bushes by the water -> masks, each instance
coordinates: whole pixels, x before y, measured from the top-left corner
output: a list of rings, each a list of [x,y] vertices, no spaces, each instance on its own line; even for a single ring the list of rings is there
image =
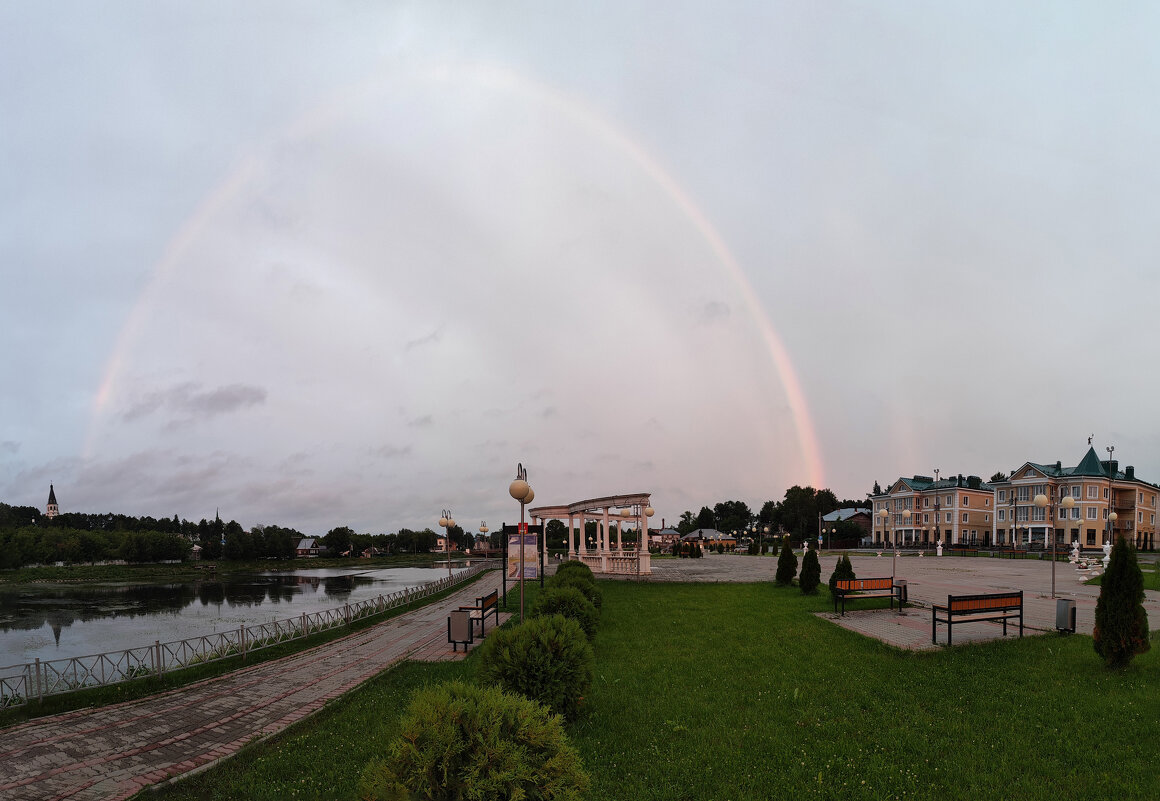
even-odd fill
[[[460,682],[449,682],[416,691],[404,718],[400,736],[390,744],[386,758],[369,763],[361,776],[358,796],[366,801],[396,801],[419,798],[435,801],[508,798],[578,800],[590,784],[579,757],[568,742],[560,718],[549,713],[542,705],[493,687],[480,687]]]
[[[501,628],[488,635],[480,649],[479,666],[481,679],[544,704],[552,711],[571,719],[578,714],[581,701],[592,682],[594,659],[593,648],[579,623],[560,614],[530,618],[518,626]]]

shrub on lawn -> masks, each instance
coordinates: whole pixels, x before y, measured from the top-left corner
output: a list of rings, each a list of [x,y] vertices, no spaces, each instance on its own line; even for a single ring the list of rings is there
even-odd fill
[[[1095,612],[1094,645],[1096,651],[1110,668],[1119,668],[1127,665],[1135,655],[1145,653],[1150,647],[1147,614],[1142,604],[1144,598],[1143,579],[1134,550],[1121,535],[1112,548],[1108,567],[1102,578],[1101,589]]]
[[[600,617],[595,607],[579,589],[571,586],[550,586],[538,595],[532,616],[560,614],[579,623],[589,640],[594,639]]]
[[[777,568],[775,578],[777,584],[783,586],[790,586],[797,571],[797,557],[792,551],[789,537],[783,538],[783,546],[779,555]]]
[[[820,583],[820,575],[821,569],[818,555],[816,550],[808,550],[804,557],[801,572],[799,578],[799,585],[801,593],[806,594],[815,594]]]
[[[561,615],[551,615],[531,618],[518,626],[500,628],[486,638],[479,652],[480,676],[485,683],[497,684],[506,690],[519,693],[548,707],[552,711],[569,719],[576,718],[581,700],[591,684],[593,674],[594,652],[580,624]]]
[[[381,801],[420,798],[441,800],[511,798],[580,800],[589,783],[577,753],[568,742],[560,719],[532,701],[492,687],[479,687],[461,682],[450,682],[417,690],[403,719],[401,735],[389,745],[387,757],[370,762],[363,771],[357,794],[366,801]]]
[[[848,555],[843,554],[838,560],[834,570],[829,579],[828,583],[831,594],[835,593],[836,583],[839,580],[852,580],[856,578],[852,565]]]
[[[563,562],[559,565],[556,571],[556,575],[567,574],[576,574],[581,576],[590,581],[594,581],[595,579],[593,572],[590,567],[581,561],[573,560]]]
[[[594,580],[585,578],[580,574],[573,572],[567,572],[563,574],[558,573],[546,582],[546,587],[572,587],[580,591],[593,605],[599,611],[602,606],[602,593],[596,585]]]

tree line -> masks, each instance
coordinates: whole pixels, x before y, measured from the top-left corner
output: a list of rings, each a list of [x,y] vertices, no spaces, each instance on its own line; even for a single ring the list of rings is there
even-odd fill
[[[838,499],[831,489],[816,490],[812,487],[795,485],[786,491],[781,501],[767,500],[756,515],[745,502],[734,500],[718,502],[712,507],[704,506],[696,513],[689,511],[683,512],[675,528],[682,535],[701,529],[711,529],[740,536],[750,535],[755,525],[758,534],[765,540],[765,528],[769,530],[768,537],[788,535],[794,538],[812,538],[818,535],[820,517],[842,508],[872,508],[868,500]],[[839,529],[835,539],[860,539],[863,535],[862,529],[850,521],[840,521],[832,527]]]

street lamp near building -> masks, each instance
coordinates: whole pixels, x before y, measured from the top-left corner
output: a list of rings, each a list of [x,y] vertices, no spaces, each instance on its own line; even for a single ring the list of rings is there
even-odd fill
[[[446,509],[444,509],[438,522],[445,530],[445,554],[447,561],[448,573],[448,577],[451,578],[450,541],[450,535],[449,531],[451,527],[455,526],[455,522],[450,511]]]
[[[1033,502],[1040,509],[1047,509],[1046,531],[1050,533],[1051,541],[1051,597],[1056,598],[1055,566],[1056,556],[1056,540],[1052,510],[1049,497],[1042,493],[1038,493],[1034,498]],[[1067,516],[1067,510],[1074,507],[1074,499],[1068,494],[1061,500],[1060,505],[1063,510],[1061,517],[1066,520]]]
[[[520,621],[524,621],[524,566],[526,526],[525,521],[525,506],[534,499],[534,492],[527,480],[527,471],[522,467],[522,463],[518,463],[516,476],[509,486],[509,494],[520,503],[520,523],[518,529],[519,551],[520,610]],[[505,564],[504,569],[505,575],[508,568]]]

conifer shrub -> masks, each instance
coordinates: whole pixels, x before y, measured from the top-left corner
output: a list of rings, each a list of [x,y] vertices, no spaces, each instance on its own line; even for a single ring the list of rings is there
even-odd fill
[[[1125,667],[1136,655],[1146,652],[1150,647],[1147,614],[1142,603],[1145,597],[1142,576],[1134,548],[1121,536],[1117,540],[1111,551],[1108,567],[1102,578],[1100,594],[1096,605],[1093,638],[1095,650],[1109,668]]]
[[[556,570],[556,575],[565,574],[577,574],[591,581],[595,580],[594,574],[590,567],[581,561],[574,560],[570,560],[561,563]]]
[[[582,575],[574,572],[567,572],[563,574],[558,573],[546,582],[546,587],[572,587],[578,590],[594,605],[598,612],[602,606],[602,593],[597,586],[594,580],[586,578]]]
[[[848,555],[843,554],[838,560],[834,570],[829,579],[828,583],[831,594],[835,592],[837,580],[852,580],[856,578],[852,565]]]
[[[579,589],[571,586],[549,586],[538,595],[532,612],[533,616],[560,614],[579,623],[589,640],[594,639],[599,621],[599,614],[595,607]]]
[[[386,757],[369,762],[360,779],[357,795],[365,801],[400,801],[418,798],[434,800],[516,798],[579,801],[590,784],[580,759],[566,738],[561,719],[537,703],[494,687],[480,687],[460,682],[448,682],[417,690],[402,721],[402,733],[389,745]]]
[[[820,583],[820,577],[821,569],[818,555],[816,550],[810,550],[804,555],[801,572],[799,578],[799,587],[802,594],[815,594]]]
[[[792,584],[793,579],[797,572],[798,563],[796,557],[791,548],[789,537],[783,538],[783,545],[778,558],[778,563],[775,578],[776,585],[784,586],[788,586]]]
[[[530,618],[523,623],[513,627],[502,627],[487,637],[479,650],[479,673],[483,683],[497,685],[509,692],[515,692],[543,704],[553,712],[573,720],[579,712],[580,704],[592,681],[594,661],[593,648],[579,623],[557,614]]]

